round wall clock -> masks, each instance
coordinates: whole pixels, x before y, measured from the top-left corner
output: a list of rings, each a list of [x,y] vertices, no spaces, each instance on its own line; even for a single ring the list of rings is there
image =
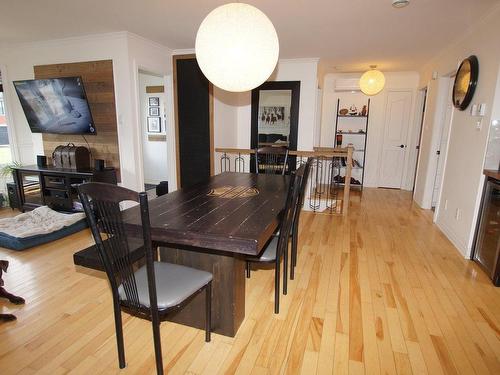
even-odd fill
[[[470,103],[472,99],[477,85],[479,69],[478,60],[476,56],[472,55],[463,60],[458,69],[454,83],[452,97],[453,105],[460,110],[465,110]]]

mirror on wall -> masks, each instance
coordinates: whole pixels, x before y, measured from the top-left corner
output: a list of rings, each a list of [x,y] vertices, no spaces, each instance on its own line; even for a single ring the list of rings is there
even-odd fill
[[[472,99],[477,85],[479,69],[477,56],[472,55],[462,61],[455,77],[452,96],[453,105],[460,110],[465,110],[470,103]]]
[[[258,147],[278,145],[289,147],[290,131],[290,113],[292,97],[292,90],[263,90],[259,93],[258,112]]]
[[[267,82],[252,91],[252,109],[251,146],[253,149],[266,146],[282,146],[293,150],[297,150],[297,137],[299,105],[300,85],[300,81],[275,81],[271,82]]]
[[[281,147],[286,147],[290,150],[297,150],[298,121],[299,111],[300,87],[300,81],[268,81],[252,91],[251,140],[251,148],[254,149],[270,146]],[[293,158],[289,158],[290,170],[294,169]],[[255,168],[252,161],[251,168]]]

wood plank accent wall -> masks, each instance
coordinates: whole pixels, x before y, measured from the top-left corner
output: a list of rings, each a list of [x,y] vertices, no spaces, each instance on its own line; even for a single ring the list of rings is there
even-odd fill
[[[83,82],[96,130],[97,135],[84,135],[91,148],[93,159],[104,159],[107,165],[117,168],[118,181],[120,181],[120,166],[117,127],[112,60],[57,64],[34,66],[35,79],[41,79],[65,77],[80,76]],[[85,140],[81,135],[68,135],[42,134],[44,154],[50,158],[54,149],[59,145],[71,142],[75,144],[87,147]]]

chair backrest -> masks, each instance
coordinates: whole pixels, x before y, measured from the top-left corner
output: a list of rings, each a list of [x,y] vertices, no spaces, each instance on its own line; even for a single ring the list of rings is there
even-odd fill
[[[128,308],[132,313],[143,314],[145,308],[140,304],[134,272],[133,262],[130,256],[131,246],[135,249],[142,246],[145,250],[151,309],[157,309],[157,302],[150,228],[148,202],[146,193],[140,193],[121,187],[109,184],[92,182],[79,185],[78,190],[96,245],[99,254],[109,280],[114,298],[119,299],[118,288],[121,284],[126,297],[119,302]],[[129,201],[139,203],[142,227],[141,233],[127,228],[123,219],[122,203]]]
[[[297,230],[301,212],[304,201],[305,192],[313,159],[311,157],[307,159],[306,164],[301,165],[296,172],[296,176],[301,179],[301,183],[299,189],[299,196],[295,203],[296,203],[293,209],[294,210],[293,219],[293,226],[292,230]]]
[[[313,158],[309,157],[306,162],[304,166],[303,164],[299,169],[300,171],[300,168],[304,167],[303,172],[301,172],[303,175],[301,187],[300,192],[300,196],[299,203],[301,207],[303,205],[305,192],[307,185],[311,168],[313,162]],[[297,174],[299,173],[297,170]]]
[[[277,261],[279,261],[280,257],[286,249],[289,242],[289,238],[292,228],[294,217],[295,208],[299,199],[300,195],[300,190],[303,178],[303,174],[299,174],[293,171],[290,177],[290,184],[288,190],[286,202],[285,207],[282,218],[279,235],[278,244]]]
[[[286,173],[288,158],[288,148],[282,147],[267,146],[256,149],[255,161],[256,163],[256,173],[273,174],[279,174],[283,175]]]

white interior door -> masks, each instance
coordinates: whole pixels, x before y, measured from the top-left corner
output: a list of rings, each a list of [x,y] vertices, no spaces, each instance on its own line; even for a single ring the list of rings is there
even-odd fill
[[[407,138],[410,121],[412,95],[412,91],[389,91],[388,93],[383,138],[382,154],[380,159],[378,187],[401,188],[404,164],[407,152]]]
[[[451,100],[453,88],[454,79],[450,78],[449,86],[447,95],[446,100],[446,109],[443,121],[441,124],[441,130],[439,148],[437,152],[437,167],[434,186],[431,206],[436,207],[438,203],[439,197],[443,176],[444,168],[444,164],[446,157],[447,148],[450,129],[453,113],[453,106]]]

